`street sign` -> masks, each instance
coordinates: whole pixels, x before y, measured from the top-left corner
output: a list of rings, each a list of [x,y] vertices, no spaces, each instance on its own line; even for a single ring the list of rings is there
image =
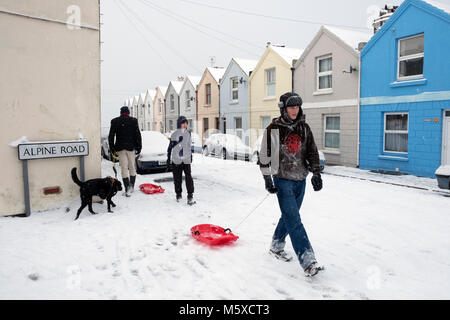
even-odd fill
[[[76,157],[86,156],[89,154],[89,150],[88,141],[81,140],[79,141],[69,141],[47,142],[41,142],[18,144],[18,154],[19,160],[27,160],[42,159],[53,158]]]

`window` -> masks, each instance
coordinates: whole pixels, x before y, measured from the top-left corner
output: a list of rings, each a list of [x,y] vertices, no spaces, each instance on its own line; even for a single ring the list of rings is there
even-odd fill
[[[270,123],[270,116],[261,116],[261,128],[263,129],[267,128],[267,127]]]
[[[207,130],[208,132],[209,126],[209,119],[207,118],[203,118],[203,132],[204,134]]]
[[[276,77],[275,68],[273,68],[265,70],[266,78],[266,95],[267,97],[271,97],[275,96]]]
[[[149,103],[148,106],[148,114],[151,115],[151,108]]]
[[[169,120],[169,131],[172,131],[173,129],[173,120]]]
[[[162,109],[163,103],[161,98],[158,99],[159,109],[159,113],[163,112],[162,111]]]
[[[220,128],[220,124],[219,117],[216,117],[215,120],[215,129],[219,129]]]
[[[385,115],[384,124],[384,151],[387,152],[408,153],[408,113],[390,113]]]
[[[317,90],[327,90],[332,89],[332,58],[333,57],[329,56],[328,57],[322,58],[317,59]]]
[[[398,73],[397,77],[399,80],[415,78],[419,78],[423,76],[424,48],[424,35],[422,35],[401,39],[399,40],[398,45]]]
[[[150,122],[147,122],[147,130],[151,130],[151,126]]]
[[[187,90],[185,92],[186,109],[189,109],[191,105],[190,104],[191,99],[190,96],[190,92],[191,91]]]
[[[236,134],[238,137],[242,139],[243,135],[242,124],[242,119],[241,117],[237,117],[235,118],[234,118]]]
[[[211,103],[211,84],[207,84],[205,85],[206,99],[206,105],[210,105]]]
[[[174,95],[172,93],[170,96],[170,110],[173,111],[174,111],[174,101],[175,103],[174,99]]]
[[[334,149],[339,149],[340,145],[340,116],[338,115],[327,115],[326,114],[325,119],[324,142],[325,140],[324,146],[325,148]]]
[[[237,102],[238,100],[238,77],[234,77],[230,79],[231,83],[231,101],[233,102]]]
[[[163,133],[164,131],[163,122],[160,122],[160,132]]]

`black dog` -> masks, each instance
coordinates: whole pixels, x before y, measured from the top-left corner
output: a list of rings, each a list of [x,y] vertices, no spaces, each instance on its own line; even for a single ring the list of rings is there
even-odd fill
[[[78,177],[77,178],[76,168],[73,168],[71,171],[73,181],[80,186],[81,207],[78,209],[76,218],[74,219],[77,220],[80,214],[85,207],[88,206],[89,210],[92,214],[96,214],[92,208],[92,196],[97,195],[102,199],[106,199],[108,207],[108,212],[112,212],[111,210],[111,206],[116,207],[112,200],[112,198],[117,192],[122,190],[122,185],[120,181],[111,177],[102,178],[96,179],[92,179],[85,182],[80,181]]]

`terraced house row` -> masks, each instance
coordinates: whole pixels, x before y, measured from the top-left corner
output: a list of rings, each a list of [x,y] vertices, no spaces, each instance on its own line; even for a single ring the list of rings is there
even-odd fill
[[[226,67],[207,67],[202,75],[181,77],[155,89],[128,99],[125,103],[139,120],[141,129],[169,132],[175,129],[176,118],[183,113],[189,120],[190,126],[203,140],[214,130],[239,136],[246,145],[253,146],[261,135],[263,129],[280,113],[277,104],[280,95],[290,90],[301,95],[305,117],[312,129],[319,149],[325,153],[328,163],[384,171],[406,173],[434,178],[436,168],[450,164],[450,61],[447,56],[450,49],[450,6],[433,1],[406,0],[399,6],[385,7],[373,24],[373,32],[362,32],[323,25],[305,49],[291,48],[269,43],[258,61],[233,57]]]

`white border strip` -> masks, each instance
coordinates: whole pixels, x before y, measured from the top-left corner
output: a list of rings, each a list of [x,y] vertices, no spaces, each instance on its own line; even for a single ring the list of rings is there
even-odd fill
[[[0,12],[3,13],[19,16],[32,19],[36,19],[38,20],[57,23],[62,24],[69,26],[79,27],[82,28],[94,30],[99,31],[100,29],[101,28],[97,27],[87,24],[81,23],[80,25],[76,24],[69,23],[61,20],[48,18],[43,16],[38,16],[28,15],[21,13],[16,12],[3,8],[0,7]]]
[[[302,108],[304,109],[315,108],[319,108],[340,107],[346,107],[355,106],[359,105],[357,99],[344,99],[342,100],[331,100],[322,102],[306,103],[302,104]]]
[[[426,92],[419,94],[415,95],[395,96],[385,96],[362,98],[360,100],[360,104],[363,105],[389,104],[394,103],[405,103],[418,102],[433,101],[446,100],[450,100],[450,91],[442,91],[438,92]]]

